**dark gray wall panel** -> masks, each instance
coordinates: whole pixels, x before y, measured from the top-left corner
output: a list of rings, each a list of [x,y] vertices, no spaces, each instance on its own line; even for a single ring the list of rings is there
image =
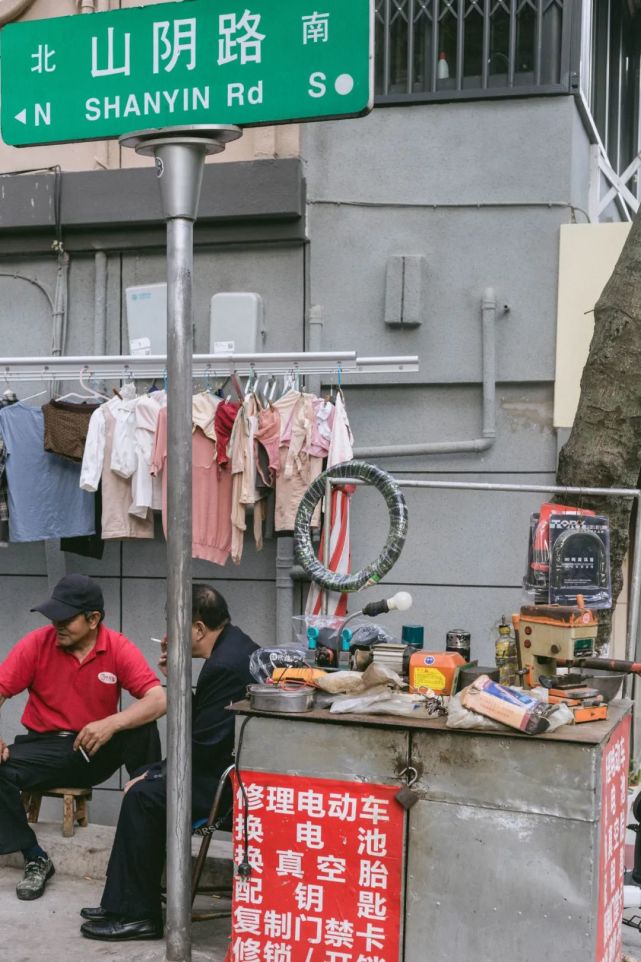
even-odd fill
[[[460,211],[310,206],[312,303],[323,305],[324,343],[327,348],[391,355],[420,354],[420,380],[424,382],[456,382],[481,380],[481,300],[486,287],[495,288],[499,309],[496,323],[498,380],[550,380],[554,379],[559,226],[569,220],[567,210]],[[419,254],[427,260],[427,286],[423,324],[418,328],[403,330],[386,327],[384,319],[386,265],[390,255]],[[510,304],[510,313],[502,314],[503,304]]]
[[[397,386],[363,387],[350,386],[345,393],[350,420],[358,448],[368,448],[383,445],[469,440],[482,436],[481,387],[468,385],[405,387],[401,381]],[[533,473],[554,471],[557,457],[553,417],[553,390],[551,385],[498,384],[496,410],[496,438],[494,444],[484,453],[473,453],[385,458],[381,463],[387,470],[407,472],[413,470],[472,472],[503,472],[513,470]]]
[[[567,201],[570,187],[569,138],[575,108],[573,97],[509,100],[377,109],[365,118],[302,125],[302,140],[309,200],[322,198],[376,202],[456,204],[462,203]]]

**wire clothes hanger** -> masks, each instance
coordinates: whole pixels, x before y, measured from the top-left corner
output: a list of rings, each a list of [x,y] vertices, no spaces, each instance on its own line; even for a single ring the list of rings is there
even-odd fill
[[[83,395],[77,392],[69,392],[55,400],[62,401],[67,400],[72,398],[76,398],[82,401],[92,400],[99,400],[106,401],[110,400],[107,396],[96,391],[86,384],[83,378],[85,372],[81,370],[78,376],[80,384],[86,393]]]
[[[45,389],[29,396],[25,398],[18,399],[23,403],[27,403],[26,402],[41,396],[48,393]]]

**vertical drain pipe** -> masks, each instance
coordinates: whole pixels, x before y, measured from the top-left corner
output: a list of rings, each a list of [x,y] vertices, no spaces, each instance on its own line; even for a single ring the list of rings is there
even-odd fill
[[[495,290],[489,286],[484,292],[482,300],[482,334],[483,378],[483,417],[482,436],[493,444],[496,437],[496,348],[495,344],[496,336],[495,332],[497,307]]]
[[[275,643],[279,645],[283,643],[288,644],[291,637],[294,606],[294,585],[291,575],[294,562],[294,543],[293,536],[288,536],[277,537],[276,572],[276,634]]]
[[[490,450],[496,439],[496,350],[495,346],[497,305],[494,289],[488,286],[484,292],[481,304],[482,336],[482,436],[471,440],[453,441],[426,442],[404,445],[392,445],[367,448],[355,448],[354,457],[359,459],[465,453],[478,453]]]
[[[58,262],[52,319],[52,356],[61,356],[64,352],[66,336],[66,322],[68,295],[69,255],[65,252],[60,252],[58,256]]]
[[[323,328],[322,307],[319,305],[315,305],[310,308],[308,326],[308,350],[313,353],[322,351],[322,334]],[[320,395],[321,387],[321,374],[307,375],[307,388],[312,394]]]
[[[107,304],[107,254],[103,251],[96,251],[94,261],[95,274],[94,297],[94,354],[98,356],[106,356]]]
[[[66,337],[68,302],[68,289],[69,255],[63,251],[59,251],[55,291],[53,300],[52,323],[52,356],[61,356],[64,352]],[[55,585],[66,573],[66,554],[60,550],[60,542],[57,538],[44,541],[45,551],[45,563],[49,590],[51,591]],[[51,382],[51,397],[59,391],[59,382]]]

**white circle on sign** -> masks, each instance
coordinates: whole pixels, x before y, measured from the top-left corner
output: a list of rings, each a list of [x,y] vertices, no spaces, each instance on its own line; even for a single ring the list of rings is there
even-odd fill
[[[348,74],[340,74],[335,81],[335,90],[340,95],[347,95],[354,89],[354,78]]]

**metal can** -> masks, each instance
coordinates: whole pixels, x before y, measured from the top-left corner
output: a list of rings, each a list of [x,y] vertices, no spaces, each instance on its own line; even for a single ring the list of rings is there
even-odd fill
[[[471,633],[462,629],[452,629],[447,632],[446,639],[446,651],[455,652],[461,655],[467,663],[470,661],[471,646]]]

